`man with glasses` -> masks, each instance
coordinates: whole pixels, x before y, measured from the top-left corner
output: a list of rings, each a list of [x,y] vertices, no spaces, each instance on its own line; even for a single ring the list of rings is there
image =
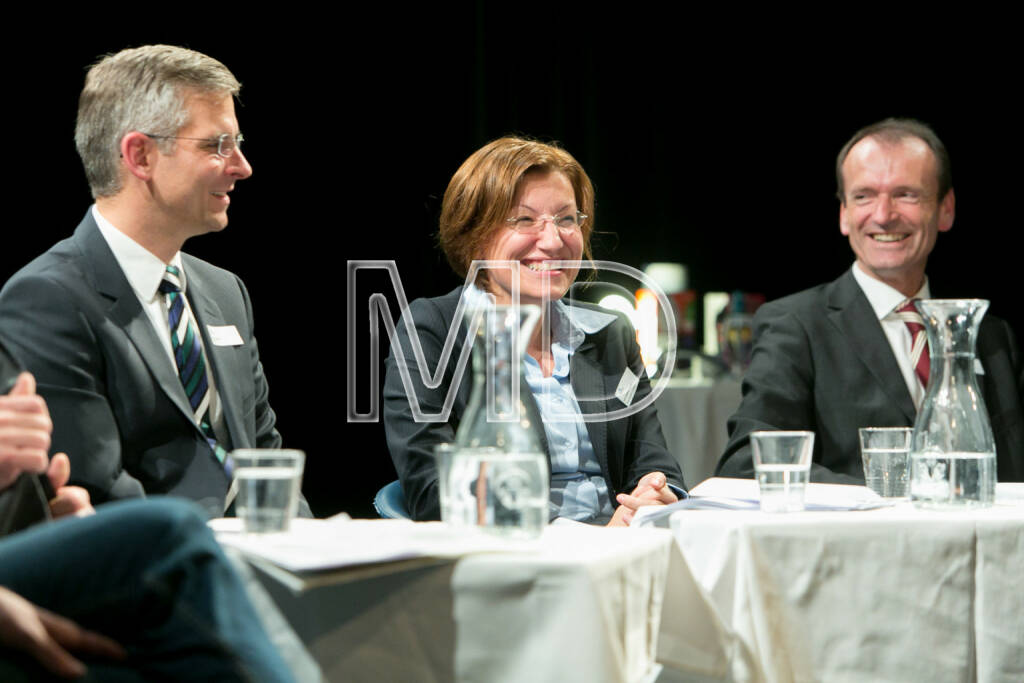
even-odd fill
[[[281,444],[254,338],[252,312],[246,289],[238,277],[179,251],[188,238],[225,228],[231,191],[253,171],[245,155],[232,101],[241,85],[222,63],[192,50],[160,45],[130,49],[105,57],[90,69],[80,98],[75,138],[95,202],[71,237],[60,242],[16,274],[0,292],[0,333],[15,356],[34,374],[54,420],[53,450],[70,453],[72,482],[86,488],[96,503],[154,493],[176,494],[196,501],[212,516],[221,516],[233,500],[231,449],[246,447],[275,447]]]

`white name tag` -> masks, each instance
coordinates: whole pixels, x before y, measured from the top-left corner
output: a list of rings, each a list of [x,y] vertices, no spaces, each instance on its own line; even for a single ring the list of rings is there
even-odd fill
[[[237,329],[234,325],[215,326],[211,325],[207,325],[209,336],[212,343],[216,346],[242,346],[244,343]]]
[[[639,383],[639,378],[627,367],[624,372],[622,377],[615,391],[615,396],[627,406],[631,404]]]
[[[979,358],[974,358],[974,366],[976,375],[984,375],[985,373],[984,368]]]

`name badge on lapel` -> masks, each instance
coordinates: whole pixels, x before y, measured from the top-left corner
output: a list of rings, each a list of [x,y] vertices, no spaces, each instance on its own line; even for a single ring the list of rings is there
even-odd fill
[[[974,369],[976,375],[984,375],[985,373],[984,368],[979,358],[974,358]]]
[[[211,342],[215,346],[242,346],[244,343],[235,325],[227,325],[219,326],[207,325],[207,328]]]
[[[626,367],[615,391],[615,395],[624,405],[629,406],[632,401],[639,383],[639,379],[628,367]]]

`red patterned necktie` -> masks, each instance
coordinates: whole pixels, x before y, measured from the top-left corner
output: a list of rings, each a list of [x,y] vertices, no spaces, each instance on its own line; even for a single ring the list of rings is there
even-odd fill
[[[923,386],[927,387],[930,370],[930,360],[926,334],[922,317],[915,307],[914,300],[908,300],[897,309],[896,314],[906,325],[910,332],[912,340],[910,359],[916,374]]]

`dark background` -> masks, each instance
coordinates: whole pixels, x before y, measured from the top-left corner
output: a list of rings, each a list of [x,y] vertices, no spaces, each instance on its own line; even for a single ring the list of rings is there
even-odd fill
[[[639,267],[652,260],[686,263],[692,288],[702,291],[743,289],[773,298],[832,279],[853,263],[852,253],[838,230],[834,154],[855,129],[887,116],[915,116],[932,124],[952,152],[958,211],[953,231],[940,237],[929,268],[933,290],[948,296],[991,298],[992,311],[1024,330],[1024,315],[1016,304],[1019,161],[1019,56],[990,32],[983,43],[892,20],[864,26],[847,22],[804,31],[787,31],[785,16],[739,30],[729,20],[658,14],[578,17],[550,10],[516,17],[500,7],[477,2],[447,16],[381,11],[375,17],[265,17],[257,31],[227,15],[169,25],[167,21],[114,22],[91,16],[86,31],[50,42],[38,27],[13,43],[27,58],[9,61],[6,105],[7,231],[0,257],[0,281],[75,228],[91,200],[72,141],[76,103],[86,69],[98,56],[130,46],[160,42],[189,46],[222,60],[244,84],[238,114],[254,176],[234,191],[228,230],[189,241],[186,250],[241,275],[253,298],[260,350],[285,443],[308,452],[304,491],[318,516],[343,511],[369,517],[374,491],[395,476],[379,424],[346,424],[345,271],[347,260],[394,259],[409,298],[442,294],[458,284],[433,241],[441,197],[452,173],[479,145],[509,132],[560,141],[588,170],[597,193],[595,256]],[[361,337],[357,380],[363,412],[368,408],[368,342]],[[389,290],[385,278],[358,280],[361,320],[369,293]]]

